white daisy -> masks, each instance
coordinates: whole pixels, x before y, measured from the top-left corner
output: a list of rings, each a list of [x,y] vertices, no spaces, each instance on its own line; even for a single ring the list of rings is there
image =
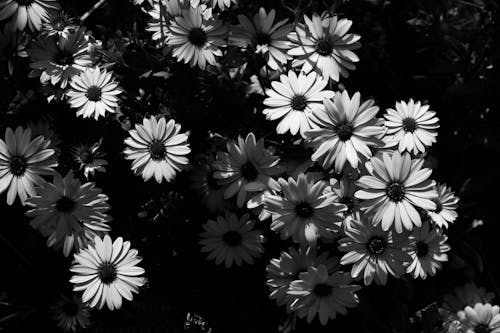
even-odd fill
[[[74,177],[71,171],[64,178],[56,172],[52,183],[45,182],[41,184],[37,196],[28,199],[26,203],[33,208],[25,214],[32,219],[30,225],[41,232],[44,236],[48,237],[47,243],[49,247],[63,248],[64,255],[68,256],[72,250],[76,252],[85,247],[97,236],[103,237],[110,229],[108,223],[112,218],[106,213],[110,209],[107,196],[101,193],[100,189],[95,187],[94,183],[89,182],[82,185],[80,181]]]
[[[97,66],[96,68],[88,68],[78,75],[75,75],[70,82],[70,87],[66,94],[69,98],[68,102],[72,108],[78,109],[76,115],[85,118],[93,117],[96,121],[101,116],[105,116],[105,112],[115,113],[119,100],[117,96],[123,92],[118,86],[118,83],[114,81],[112,72],[107,72],[105,68],[102,72]]]
[[[291,176],[288,181],[282,178],[278,180],[283,196],[279,195],[269,195],[264,198],[264,203],[265,207],[272,215],[272,219],[271,230],[280,232],[282,240],[291,237],[293,241],[304,243],[315,243],[319,237],[330,239],[334,237],[339,228],[337,223],[343,221],[343,213],[346,209],[345,206],[335,202],[335,196],[328,194],[323,194],[327,183],[321,181],[315,182],[309,181],[304,174],[300,174],[295,181]]]
[[[358,55],[351,51],[357,49],[361,46],[359,42],[360,36],[356,34],[347,33],[353,22],[345,18],[339,20],[337,16],[331,16],[325,12],[322,16],[315,14],[310,18],[306,15],[304,16],[305,24],[298,24],[294,32],[289,33],[289,38],[292,43],[292,47],[287,54],[297,57],[291,64],[295,67],[300,67],[303,72],[308,73],[313,69],[326,78],[330,78],[335,81],[339,81],[339,74],[344,77],[348,77],[348,70],[355,70],[354,63],[359,61]]]
[[[500,308],[496,305],[477,303],[472,307],[468,306],[462,311],[458,311],[458,317],[462,325],[462,332],[467,333],[500,333]]]
[[[455,196],[455,194],[450,188],[443,184],[437,184],[436,188],[438,196],[434,201],[436,205],[436,209],[434,210],[427,211],[427,213],[434,223],[441,228],[447,228],[449,224],[453,223],[457,219],[458,215],[456,211],[458,204],[459,198]]]
[[[157,182],[161,183],[163,179],[170,182],[175,176],[179,172],[188,165],[189,161],[186,155],[191,152],[188,141],[188,134],[184,133],[179,133],[182,125],[176,124],[173,119],[168,121],[163,117],[158,120],[153,115],[149,119],[143,118],[143,124],[136,124],[134,129],[129,131],[130,137],[124,140],[127,147],[124,151],[126,159],[133,160],[132,165],[132,169],[137,174],[141,174],[145,182],[154,176]]]
[[[448,257],[446,253],[450,250],[450,246],[446,242],[447,236],[443,234],[441,230],[437,228],[430,229],[429,222],[424,222],[421,228],[413,228],[411,235],[411,245],[408,252],[412,259],[411,264],[406,268],[407,273],[412,274],[415,279],[419,277],[425,280],[428,275],[433,276],[435,275],[437,270],[442,268],[442,263],[448,261]]]
[[[405,273],[405,266],[412,260],[406,252],[409,246],[409,241],[405,235],[397,234],[392,231],[385,231],[379,226],[374,226],[363,218],[360,219],[352,221],[350,229],[344,230],[346,237],[339,240],[339,251],[347,252],[341,259],[341,264],[346,265],[353,264],[351,271],[352,277],[356,279],[363,276],[365,285],[370,285],[374,279],[377,284],[386,285],[388,274],[398,278]]]
[[[413,152],[413,154],[424,153],[429,146],[436,142],[437,130],[439,127],[439,119],[435,116],[436,112],[429,110],[429,105],[421,105],[420,101],[415,102],[411,98],[407,104],[404,101],[396,102],[396,110],[389,108],[384,116],[386,120],[385,123],[387,130],[385,141],[398,146],[399,153],[404,151]]]
[[[360,105],[360,92],[355,93],[351,100],[346,90],[341,93],[336,91],[333,102],[327,99],[324,100],[324,110],[314,110],[310,118],[312,122],[316,124],[317,127],[305,132],[305,136],[316,150],[310,159],[321,163],[325,169],[334,167],[336,172],[341,172],[346,162],[350,164],[352,168],[357,168],[362,159],[369,159],[372,155],[370,148],[382,145],[381,137],[385,131],[376,117],[379,108],[374,103],[371,99]]]
[[[43,23],[49,21],[49,11],[59,9],[60,7],[57,0],[0,0],[0,21],[11,18],[10,24],[12,24],[17,30],[25,30],[26,25],[33,31],[41,29]]]
[[[191,67],[198,65],[201,69],[205,69],[207,63],[215,66],[217,62],[214,56],[222,56],[222,52],[219,48],[226,45],[225,39],[228,31],[221,21],[215,18],[206,18],[201,7],[194,8],[190,7],[189,9],[183,11],[181,16],[174,17],[171,21],[166,42],[173,50],[172,54],[180,61],[184,61],[184,63],[189,63]]]
[[[48,175],[54,172],[54,167],[57,166],[57,162],[51,158],[54,154],[54,149],[48,148],[50,144],[50,140],[46,140],[43,136],[38,136],[32,140],[31,131],[29,128],[25,130],[21,127],[17,127],[15,133],[9,126],[5,133],[5,141],[0,138],[0,195],[8,189],[7,196],[7,204],[12,205],[17,195],[23,204],[29,197],[35,195],[35,185],[41,185],[44,181],[41,175]]]
[[[289,131],[294,135],[299,132],[304,137],[304,132],[310,129],[314,126],[311,120],[313,110],[318,109],[318,112],[324,112],[323,100],[326,98],[331,98],[336,94],[332,91],[323,89],[329,84],[327,80],[322,79],[313,72],[307,75],[302,73],[297,77],[294,71],[289,71],[287,75],[283,74],[280,77],[280,81],[271,81],[272,89],[266,89],[267,98],[263,102],[266,107],[263,112],[267,120],[274,120],[281,119],[276,130],[278,134],[283,134]]]
[[[249,215],[246,214],[239,218],[233,213],[226,212],[226,217],[218,216],[216,221],[210,220],[202,226],[205,231],[199,235],[203,238],[199,243],[202,245],[201,252],[208,252],[207,260],[215,259],[215,263],[218,265],[224,262],[226,268],[231,267],[234,261],[239,267],[244,262],[250,264],[254,263],[253,258],[259,258],[264,251],[261,242],[262,237],[260,231],[253,230],[255,222],[249,219]]]
[[[73,290],[77,292],[83,291],[82,297],[82,301],[92,308],[97,307],[100,309],[106,304],[110,310],[116,309],[120,309],[122,305],[122,297],[130,301],[133,299],[133,293],[138,293],[139,288],[145,284],[146,279],[142,276],[145,272],[143,268],[136,266],[141,262],[142,258],[138,256],[138,250],[130,248],[131,244],[119,237],[113,242],[107,234],[103,239],[96,237],[93,244],[74,255],[74,263],[70,270],[74,274],[69,281],[74,285]]]
[[[264,191],[267,189],[274,189],[278,187],[277,182],[271,177],[281,172],[281,170],[278,165],[279,161],[279,157],[273,155],[271,150],[265,148],[263,138],[257,141],[253,133],[249,133],[244,140],[240,135],[237,142],[227,142],[227,152],[218,152],[217,159],[214,163],[215,170],[214,177],[219,180],[220,184],[228,186],[224,193],[224,198],[227,199],[237,195],[237,207],[242,207],[248,200],[249,195]]]
[[[232,28],[229,40],[231,44],[246,48],[248,47],[256,53],[261,54],[269,67],[273,70],[281,70],[282,66],[285,65],[290,58],[286,51],[291,47],[287,37],[292,28],[292,24],[287,24],[288,19],[281,20],[273,24],[277,12],[273,9],[266,13],[265,9],[261,7],[258,13],[254,15],[252,21],[245,15],[238,15],[239,25]]]
[[[105,166],[109,164],[104,158],[106,154],[100,151],[99,150],[102,143],[102,137],[99,141],[93,144],[83,144],[73,145],[71,149],[71,154],[75,162],[78,164],[79,170],[82,170],[85,178],[89,179],[90,176],[94,177],[96,172],[106,172]]]
[[[82,302],[77,296],[73,296],[71,299],[63,295],[60,300],[52,308],[53,314],[53,318],[56,322],[58,327],[65,332],[76,332],[86,328],[90,325],[90,312],[88,308]]]
[[[348,273],[340,272],[334,272],[329,275],[327,267],[323,265],[309,267],[307,272],[303,272],[299,274],[299,279],[292,282],[287,293],[295,298],[290,307],[291,311],[296,311],[299,317],[306,317],[309,324],[318,313],[321,325],[326,325],[329,319],[335,319],[337,313],[346,314],[348,308],[353,308],[357,306],[359,300],[355,292],[362,288],[357,285],[351,285],[352,280]]]
[[[434,181],[428,179],[431,174],[432,170],[428,168],[422,168],[424,159],[412,159],[409,154],[401,154],[396,151],[391,158],[388,153],[383,153],[381,157],[376,156],[371,159],[370,163],[372,167],[368,170],[369,174],[361,177],[358,182],[361,189],[355,193],[356,198],[364,200],[361,202],[362,210],[373,217],[373,225],[381,223],[383,230],[387,230],[394,225],[396,232],[401,233],[403,229],[412,230],[413,225],[420,227],[422,223],[420,215],[416,208],[421,208],[425,210],[436,210],[436,205],[433,200],[437,198]]]

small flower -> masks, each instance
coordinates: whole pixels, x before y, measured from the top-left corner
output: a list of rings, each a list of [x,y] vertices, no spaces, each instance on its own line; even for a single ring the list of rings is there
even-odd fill
[[[467,305],[463,311],[459,311],[458,316],[459,319],[462,324],[462,332],[467,333],[500,333],[500,309],[498,305],[493,306],[490,304],[477,303],[472,307]]]
[[[350,285],[352,280],[348,273],[340,272],[336,272],[329,274],[325,265],[320,265],[317,267],[309,267],[307,272],[303,272],[299,274],[299,279],[292,282],[287,293],[296,298],[290,305],[291,311],[297,311],[299,317],[306,317],[309,324],[318,313],[321,325],[326,325],[329,319],[335,319],[337,313],[346,314],[348,308],[353,308],[357,306],[359,300],[355,292],[362,288],[357,285]]]
[[[90,311],[82,302],[77,296],[73,296],[71,299],[65,296],[62,296],[60,301],[56,305],[52,307],[53,314],[53,318],[57,323],[58,327],[65,332],[76,332],[86,328],[90,325]]]
[[[0,0],[0,21],[13,17],[10,22],[17,30],[24,30],[27,24],[31,31],[40,30],[43,22],[47,22],[49,18],[49,11],[61,8],[56,0]]]
[[[73,77],[70,83],[71,87],[66,94],[69,98],[68,102],[72,108],[78,109],[76,115],[85,118],[93,117],[96,121],[101,116],[105,116],[105,112],[115,113],[119,100],[117,96],[123,92],[114,80],[111,72],[108,73],[105,68],[102,72],[98,67],[95,68],[88,68],[80,74]]]
[[[396,103],[396,110],[389,108],[384,116],[386,120],[385,123],[387,130],[385,141],[397,144],[399,152],[407,151],[416,154],[425,152],[427,147],[431,146],[436,141],[437,133],[439,126],[439,119],[435,116],[436,112],[429,110],[429,105],[422,105],[419,101],[415,102],[411,98],[407,104],[403,101]]]
[[[344,217],[344,221],[343,223],[344,227],[348,227],[351,221],[356,218],[358,214],[360,209],[360,205],[359,200],[355,197],[355,193],[358,189],[356,181],[345,176],[338,180],[334,178],[330,178],[330,185],[324,190],[333,192],[333,193],[337,198],[336,200],[341,204],[345,205],[346,209],[343,213]]]
[[[43,136],[38,136],[32,140],[31,131],[18,126],[14,132],[9,126],[5,133],[5,141],[0,138],[0,194],[4,192],[8,189],[7,196],[7,204],[12,205],[17,195],[23,204],[28,198],[36,194],[35,185],[41,185],[44,181],[41,175],[48,175],[54,172],[54,168],[58,163],[51,158],[55,153],[54,149],[48,148],[50,144],[50,140],[46,140]]]
[[[131,244],[119,237],[113,242],[107,234],[103,239],[96,237],[92,245],[78,253],[74,254],[74,263],[70,270],[74,275],[70,278],[70,283],[74,284],[73,290],[77,292],[83,290],[82,301],[92,308],[96,307],[100,309],[106,304],[110,310],[120,309],[122,305],[122,297],[130,301],[133,299],[133,293],[138,293],[139,288],[145,284],[146,280],[142,276],[145,272],[143,268],[136,266],[143,260],[138,255],[138,250],[130,248]]]
[[[68,256],[72,250],[76,252],[84,248],[98,236],[102,236],[110,230],[108,223],[112,218],[106,213],[110,209],[107,196],[101,193],[100,189],[96,188],[94,183],[87,183],[83,184],[69,172],[64,178],[56,171],[53,183],[44,182],[40,187],[39,194],[27,200],[27,204],[33,208],[25,214],[32,219],[30,225],[34,228],[41,231],[43,235],[48,237],[47,243],[49,247],[63,248],[64,255]]]
[[[301,24],[297,25],[296,30],[288,35],[292,43],[292,47],[287,53],[297,57],[291,64],[295,67],[301,67],[301,71],[308,73],[312,70],[316,71],[325,78],[330,78],[335,81],[339,81],[339,74],[345,77],[349,76],[348,70],[355,70],[354,63],[359,61],[358,55],[351,51],[357,49],[362,45],[358,42],[361,36],[351,33],[347,33],[353,22],[345,18],[339,20],[337,16],[331,16],[325,13],[321,17],[317,14],[313,14],[312,18],[304,15],[305,25]]]
[[[249,47],[257,53],[262,55],[265,60],[267,65],[273,70],[281,70],[282,66],[286,64],[290,56],[288,56],[287,51],[290,47],[287,37],[292,28],[292,24],[287,24],[288,19],[282,20],[273,25],[275,19],[276,13],[275,9],[270,10],[269,14],[261,7],[258,13],[253,16],[253,22],[246,15],[238,15],[239,25],[232,29],[230,37],[230,43],[242,47]]]
[[[458,204],[459,198],[455,196],[454,192],[452,192],[450,188],[443,184],[437,184],[436,188],[438,196],[434,201],[436,205],[436,209],[428,211],[427,213],[434,223],[441,228],[447,228],[449,223],[450,224],[454,222],[458,216],[456,209],[458,208]]]
[[[185,63],[189,63],[191,67],[197,65],[204,70],[207,63],[215,66],[217,62],[214,56],[222,56],[221,47],[226,45],[225,39],[227,34],[226,28],[220,20],[213,18],[205,18],[202,7],[190,8],[182,12],[182,16],[175,17],[171,20],[166,43],[173,48],[173,56]]]
[[[244,262],[250,264],[254,263],[253,258],[260,257],[263,252],[263,248],[261,244],[261,234],[258,230],[253,230],[255,222],[249,219],[249,215],[246,214],[239,218],[234,214],[227,212],[225,217],[218,216],[216,221],[210,220],[202,226],[205,231],[199,235],[203,238],[200,242],[202,252],[209,252],[207,260],[215,259],[215,263],[218,265],[224,262],[226,268],[231,267],[234,261],[239,267]]]
[[[442,262],[448,261],[448,257],[446,253],[450,248],[446,242],[447,236],[443,234],[441,230],[437,228],[430,229],[430,225],[427,221],[419,228],[413,228],[411,235],[411,245],[408,252],[412,259],[411,264],[406,268],[407,273],[411,273],[415,279],[419,277],[426,280],[427,275],[434,276],[437,270],[442,268]]]
[[[455,287],[454,294],[445,294],[443,301],[443,308],[451,312],[455,313],[463,309],[467,306],[473,306],[477,303],[489,303],[495,298],[495,294],[491,292],[487,292],[484,287],[478,287],[475,283],[471,282],[461,286]]]
[[[175,175],[188,165],[189,161],[186,155],[191,152],[188,141],[188,135],[185,133],[179,133],[182,125],[176,124],[173,119],[168,121],[163,117],[158,120],[153,115],[149,119],[143,118],[143,124],[136,124],[134,129],[129,131],[130,136],[125,141],[127,147],[124,151],[127,160],[133,160],[132,164],[132,168],[137,174],[141,174],[145,182],[154,176],[156,181],[159,183],[164,179],[169,182],[175,177]]]
[[[85,178],[89,179],[90,174],[93,178],[95,176],[95,172],[106,172],[105,166],[109,163],[103,158],[107,155],[99,150],[102,143],[102,137],[99,141],[93,144],[80,144],[72,146],[71,151],[72,156],[75,161],[79,166],[79,170],[83,170]]]
[[[66,13],[62,11],[58,11],[50,14],[48,21],[43,24],[41,34],[48,37],[53,36],[61,36],[68,37],[71,32],[78,29],[78,25],[75,24],[75,20]]]
[[[302,73],[297,76],[294,71],[289,71],[287,75],[283,74],[280,77],[280,81],[271,81],[272,89],[266,89],[267,98],[263,102],[266,107],[263,112],[267,120],[274,120],[281,119],[276,130],[278,134],[283,134],[289,131],[293,136],[299,132],[303,138],[304,133],[315,126],[311,119],[314,110],[318,108],[318,112],[324,112],[323,100],[326,98],[331,98],[336,94],[332,91],[328,90],[324,90],[329,81],[322,79],[313,72],[307,75]]]
[[[381,137],[384,131],[377,118],[375,117],[379,109],[371,99],[360,105],[360,95],[357,91],[350,100],[348,93],[344,89],[342,93],[336,92],[333,102],[327,99],[324,100],[324,110],[314,110],[311,119],[317,127],[305,132],[305,136],[316,150],[310,159],[321,163],[325,169],[334,167],[336,172],[341,172],[346,162],[353,168],[357,168],[363,158],[368,159],[372,156],[370,148],[382,145]]]
[[[427,168],[422,168],[424,159],[413,159],[407,154],[402,155],[397,151],[391,156],[387,153],[383,153],[381,157],[376,156],[371,159],[371,167],[368,171],[370,175],[362,176],[357,183],[363,188],[355,193],[356,198],[364,200],[361,204],[362,210],[373,217],[373,225],[381,223],[383,230],[387,230],[394,225],[396,232],[401,233],[403,229],[412,230],[413,225],[420,227],[422,223],[420,215],[416,208],[421,208],[425,210],[436,210],[436,205],[433,200],[437,198],[437,193],[434,188],[435,184],[432,180],[428,179],[432,171]]]
[[[397,234],[392,231],[385,231],[379,226],[374,226],[363,218],[359,220],[352,221],[351,228],[344,230],[346,237],[340,240],[339,251],[347,252],[341,259],[341,265],[353,264],[351,271],[352,277],[356,279],[363,275],[365,285],[370,285],[374,279],[377,284],[386,285],[388,274],[398,278],[405,273],[405,265],[411,260],[406,251],[409,246],[408,239],[403,235]]]
[[[272,219],[271,230],[281,232],[281,238],[284,239],[291,237],[295,242],[308,243],[315,243],[318,237],[332,239],[339,228],[336,222],[341,222],[343,218],[342,215],[346,208],[342,205],[335,202],[335,196],[328,194],[323,194],[327,183],[321,181],[315,182],[309,181],[304,174],[300,174],[295,181],[291,176],[288,181],[282,178],[278,180],[283,196],[275,195],[270,195],[265,197],[264,202],[265,207],[272,215]]]

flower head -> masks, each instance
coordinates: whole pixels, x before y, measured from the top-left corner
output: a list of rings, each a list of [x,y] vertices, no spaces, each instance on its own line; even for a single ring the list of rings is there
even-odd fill
[[[43,23],[49,21],[49,12],[60,7],[57,0],[0,0],[0,21],[13,17],[9,23],[18,30],[25,30],[26,25],[33,31],[41,29]]]
[[[57,326],[64,332],[76,332],[86,328],[90,323],[90,312],[88,308],[82,303],[81,299],[74,295],[72,299],[65,296],[62,296],[60,300],[52,307],[53,315],[53,319],[57,322]]]
[[[220,184],[214,176],[216,170],[213,164],[213,159],[209,157],[208,161],[204,161],[194,166],[190,176],[191,183],[190,188],[197,192],[201,197],[203,205],[212,213],[224,211],[227,205],[226,201],[224,199],[224,193],[227,187]]]
[[[50,36],[63,36],[68,37],[71,32],[78,29],[78,25],[75,24],[75,20],[66,13],[62,11],[58,11],[50,14],[48,21],[43,24],[41,33],[45,36],[49,37]]]
[[[436,209],[428,211],[427,213],[431,219],[437,226],[447,228],[449,223],[450,224],[454,222],[458,216],[456,209],[458,208],[458,204],[459,198],[455,196],[454,192],[450,188],[443,184],[437,184],[436,188],[438,196],[434,201],[436,205]]]
[[[493,306],[490,304],[477,303],[473,306],[466,306],[464,310],[458,312],[458,317],[462,325],[462,331],[465,333],[500,333],[500,309],[498,305]]]
[[[84,170],[83,171],[85,178],[89,179],[90,175],[94,177],[96,171],[101,172],[106,172],[105,166],[109,164],[104,158],[106,154],[100,151],[99,150],[102,143],[102,137],[99,141],[93,144],[80,144],[72,146],[71,151],[72,156],[74,160],[78,165],[80,170]]]

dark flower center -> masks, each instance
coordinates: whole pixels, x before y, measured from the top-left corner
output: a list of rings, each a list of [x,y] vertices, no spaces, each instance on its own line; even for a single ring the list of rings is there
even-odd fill
[[[15,3],[16,1],[19,5],[26,6],[30,5],[35,1],[33,0],[15,0]]]
[[[237,231],[231,230],[229,231],[227,231],[223,236],[223,240],[225,244],[231,247],[233,247],[241,245],[242,241],[242,239],[241,235]]]
[[[258,32],[255,37],[257,45],[266,45],[270,44],[271,40],[269,35],[266,33],[262,32]]]
[[[391,184],[386,188],[386,193],[390,200],[397,202],[402,201],[405,195],[405,189],[403,185],[399,183],[395,182]]]
[[[417,123],[415,119],[408,117],[406,118],[404,118],[402,122],[402,126],[404,131],[412,133],[417,129]]]
[[[300,202],[302,203],[298,203],[295,207],[295,211],[296,215],[302,218],[308,218],[312,216],[314,211],[310,204],[306,202]]]
[[[474,328],[474,332],[477,333],[487,333],[491,332],[491,330],[489,326],[485,324],[481,323]]]
[[[65,302],[63,306],[63,313],[70,317],[73,317],[77,315],[79,309],[78,305],[73,302]]]
[[[434,202],[436,205],[436,210],[435,208],[434,213],[439,214],[442,210],[443,207],[440,201],[438,200],[434,200]]]
[[[305,96],[303,95],[295,95],[291,100],[290,106],[291,104],[292,109],[299,111],[303,111],[307,106],[307,100]]]
[[[345,205],[347,207],[347,211],[344,212],[345,217],[346,216],[351,214],[353,210],[354,206],[354,203],[352,198],[347,197],[343,197],[339,199],[339,201],[340,203]]]
[[[314,294],[318,297],[326,297],[332,294],[332,286],[329,285],[325,283],[320,283],[316,285],[315,284],[313,291]]]
[[[353,126],[349,124],[344,124],[337,126],[336,131],[338,136],[341,141],[345,141],[349,140],[353,133]]]
[[[98,270],[98,274],[101,281],[105,284],[109,284],[115,281],[117,274],[117,272],[115,266],[108,262],[101,265]]]
[[[66,51],[59,51],[57,55],[56,55],[54,59],[55,63],[61,65],[61,66],[73,64],[74,63],[74,59],[73,54],[70,53]]]
[[[88,151],[83,151],[80,156],[80,158],[83,164],[89,164],[93,162],[94,160],[94,155],[92,152]]]
[[[387,243],[385,238],[378,236],[374,236],[368,241],[367,246],[367,248],[371,255],[379,255],[383,253],[385,251]]]
[[[166,153],[166,149],[163,143],[159,140],[154,140],[151,144],[149,148],[151,156],[152,159],[156,161],[162,160],[165,157]]]
[[[76,202],[72,199],[66,196],[62,196],[61,198],[56,201],[55,207],[58,211],[63,213],[67,213],[72,212],[76,205]]]
[[[241,166],[241,173],[243,178],[248,181],[253,181],[257,178],[258,174],[258,172],[252,162],[249,161],[247,162]]]
[[[428,244],[422,241],[418,241],[416,244],[416,253],[418,258],[424,257],[428,254],[429,250],[429,248]]]
[[[95,102],[100,101],[102,92],[100,88],[96,86],[91,86],[87,89],[86,96],[90,101],[94,101]]]
[[[207,35],[206,33],[203,29],[199,28],[192,28],[189,32],[188,37],[189,42],[199,48],[203,46],[204,46],[207,41]]]
[[[23,175],[27,167],[27,162],[25,158],[21,156],[13,156],[10,160],[9,164],[10,172],[15,176],[19,176]]]
[[[206,181],[209,188],[213,190],[217,190],[221,187],[218,183],[216,178],[214,176],[214,171],[209,171],[209,172],[206,177]]]
[[[333,50],[333,44],[327,39],[321,39],[323,40],[319,40],[316,45],[316,52],[323,56],[327,56],[331,54]]]

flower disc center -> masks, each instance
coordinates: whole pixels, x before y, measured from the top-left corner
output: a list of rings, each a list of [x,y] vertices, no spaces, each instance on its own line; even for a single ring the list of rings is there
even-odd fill
[[[241,236],[237,231],[231,230],[229,231],[227,231],[223,236],[223,240],[226,245],[233,247],[241,245],[242,241],[242,237]]]
[[[266,33],[262,32],[258,32],[255,37],[257,46],[258,45],[266,45],[270,44],[271,40],[269,35]]]
[[[248,161],[246,163],[241,166],[241,173],[243,178],[248,181],[254,181],[257,177],[258,176],[258,172],[252,162]]]
[[[331,54],[333,51],[333,46],[332,42],[327,39],[321,39],[323,40],[319,40],[316,45],[316,52],[323,56],[327,56]]]
[[[330,284],[322,283],[318,283],[320,284],[315,285],[313,291],[314,294],[318,297],[326,297],[332,294],[332,286],[328,285]]]
[[[76,202],[72,199],[66,196],[62,196],[61,198],[57,200],[55,206],[58,211],[63,213],[67,213],[72,212],[76,205]]]
[[[417,129],[417,123],[415,119],[408,117],[406,118],[404,118],[402,122],[402,126],[404,131],[412,133]]]
[[[115,266],[108,262],[101,265],[98,270],[98,274],[101,281],[105,284],[109,284],[115,281],[117,274],[117,272]]]
[[[368,241],[367,246],[368,251],[373,255],[378,255],[382,254],[385,250],[387,245],[385,239],[379,236],[374,236]]]
[[[94,85],[88,88],[86,93],[86,97],[91,101],[97,102],[98,101],[101,99],[101,95],[102,93],[100,88]]]
[[[25,158],[21,156],[13,156],[10,160],[9,164],[10,172],[15,176],[19,176],[23,175],[27,167],[27,162]]]
[[[391,184],[386,188],[386,193],[390,200],[395,201],[393,202],[398,202],[403,200],[405,195],[405,189],[403,185],[399,183],[395,182]]]
[[[62,66],[74,64],[74,58],[72,54],[66,51],[59,51],[57,55],[55,56],[54,61],[57,64]]]
[[[341,124],[343,125],[339,125],[336,130],[338,136],[341,141],[345,141],[349,140],[353,133],[353,126],[348,124]]]
[[[296,215],[302,218],[308,218],[312,216],[313,214],[313,209],[309,203],[305,202],[301,202],[295,206],[295,211]]]
[[[69,317],[73,317],[77,315],[79,309],[78,305],[73,302],[68,302],[65,302],[63,306],[63,313],[67,315]]]
[[[416,253],[418,258],[424,257],[428,254],[429,250],[429,248],[428,244],[422,241],[418,241],[416,244]]]
[[[150,149],[151,158],[156,161],[162,160],[165,157],[166,153],[166,149],[163,143],[159,140],[154,140],[151,144],[149,149]]]
[[[191,43],[192,44],[199,48],[200,48],[206,44],[207,40],[207,35],[205,31],[201,28],[197,27],[199,28],[193,28],[189,31],[188,35],[188,39]]]
[[[295,95],[291,100],[290,104],[293,110],[302,111],[307,107],[307,100],[305,96],[301,95]]]

